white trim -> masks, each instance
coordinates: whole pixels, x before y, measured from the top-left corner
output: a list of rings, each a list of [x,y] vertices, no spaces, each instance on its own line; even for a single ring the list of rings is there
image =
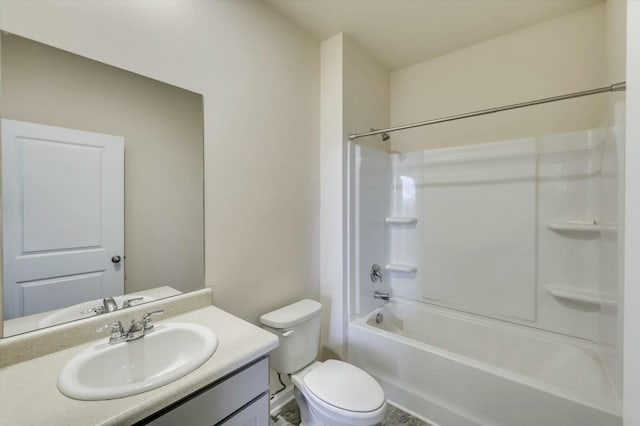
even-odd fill
[[[624,288],[624,419],[624,426],[635,426],[640,425],[640,357],[640,261],[640,192],[639,188],[640,178],[640,111],[640,28],[637,24],[640,20],[640,2],[627,0],[627,92],[626,96],[627,110],[625,151],[625,179]]]

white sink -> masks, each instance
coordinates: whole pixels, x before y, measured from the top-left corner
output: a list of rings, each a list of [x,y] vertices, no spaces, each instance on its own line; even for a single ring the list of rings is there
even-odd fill
[[[94,312],[84,312],[90,309],[102,306],[102,299],[97,299],[91,301],[85,302],[65,308],[61,308],[42,318],[38,323],[38,328],[42,328],[72,321],[83,318],[96,316]],[[155,298],[150,296],[127,295],[113,297],[118,306],[121,307],[125,300],[134,298],[135,297],[142,297],[142,300],[137,300],[131,304],[134,306],[145,303],[150,302],[155,300]]]
[[[98,400],[113,399],[133,395],[154,389],[179,379],[197,368],[211,357],[217,348],[219,338],[209,329],[199,325],[187,323],[155,324],[155,330],[143,337],[133,341],[115,344],[101,343],[86,349],[70,360],[59,375],[57,386],[61,392],[71,398],[82,400]]]

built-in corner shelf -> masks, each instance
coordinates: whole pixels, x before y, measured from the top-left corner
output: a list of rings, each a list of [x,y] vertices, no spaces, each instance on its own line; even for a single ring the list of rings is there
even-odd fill
[[[403,225],[412,224],[416,224],[418,220],[417,217],[399,216],[395,216],[391,217],[386,217],[384,221],[388,224]]]
[[[595,221],[569,221],[563,222],[559,221],[555,222],[547,222],[547,227],[552,230],[558,232],[571,232],[594,233],[599,233],[603,231],[613,231],[617,230],[617,226],[611,225],[603,225],[599,224]]]
[[[415,265],[405,264],[387,264],[384,268],[388,271],[396,272],[409,273],[413,273],[417,271],[417,267]]]
[[[617,305],[617,301],[606,298],[599,293],[595,291],[555,285],[547,285],[545,288],[550,294],[556,298],[594,305],[602,305],[615,306]]]

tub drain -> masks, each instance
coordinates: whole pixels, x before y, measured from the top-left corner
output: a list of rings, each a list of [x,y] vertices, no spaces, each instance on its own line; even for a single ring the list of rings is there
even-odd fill
[[[382,323],[383,319],[383,314],[381,313],[377,313],[375,319],[376,324],[378,324]]]

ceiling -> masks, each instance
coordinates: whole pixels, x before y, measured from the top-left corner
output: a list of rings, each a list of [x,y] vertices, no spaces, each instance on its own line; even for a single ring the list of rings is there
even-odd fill
[[[266,0],[283,14],[313,34],[321,41],[343,31],[368,51],[382,64],[393,70],[426,60],[565,14],[602,2],[602,0]]]

